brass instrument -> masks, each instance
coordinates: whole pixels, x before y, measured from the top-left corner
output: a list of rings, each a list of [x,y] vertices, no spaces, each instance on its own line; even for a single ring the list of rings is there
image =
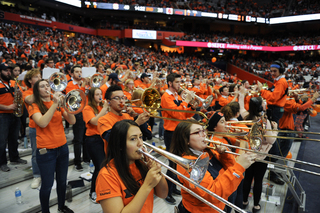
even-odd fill
[[[98,87],[98,88],[100,87],[103,80],[104,79],[102,75],[97,73],[93,75],[90,77],[90,86],[93,87]]]
[[[213,98],[213,95],[209,95],[206,99],[204,99],[195,94],[195,99],[201,103],[202,103],[201,109],[202,108],[207,109],[211,104],[213,100],[214,96]],[[186,89],[182,89],[181,87],[182,92],[188,92],[190,91]],[[183,95],[182,97],[183,101],[185,98]]]
[[[71,90],[70,92],[65,95],[62,94],[64,98],[62,106],[69,114],[77,114],[82,111],[86,104],[86,96],[84,92],[80,90]],[[49,78],[49,84],[52,90],[56,92],[60,92],[64,90],[67,86],[68,82],[66,76],[62,73],[53,73]]]
[[[14,98],[13,103],[16,104],[16,108],[13,112],[13,114],[17,117],[21,117],[23,115],[24,105],[24,101],[22,96],[22,92],[18,86],[18,81],[16,77],[15,81],[14,94]]]
[[[223,142],[211,140],[210,139],[206,139],[204,140],[208,143],[213,143],[217,145],[223,146],[227,146],[228,147],[242,150],[255,153],[261,155],[267,156],[273,158],[285,161],[289,161],[293,162],[310,166],[319,167],[320,167],[320,165],[303,161],[292,159],[288,159],[288,158],[276,155],[268,154],[269,153],[264,153],[254,150],[236,146],[222,143]],[[318,173],[298,168],[280,164],[264,160],[256,159],[255,161],[274,165],[283,168],[290,169],[315,175],[320,176],[320,173]],[[225,152],[231,154],[236,155],[240,155],[240,154],[228,151]],[[208,148],[212,149],[216,149],[213,147],[209,147],[208,145]]]
[[[146,146],[152,149],[156,152],[174,162],[179,165],[185,169],[190,173],[190,178],[189,178],[182,174],[178,172],[174,169],[151,155],[147,152],[145,152],[141,149],[137,150],[144,155],[160,164],[175,174],[181,177],[189,182],[190,188],[196,187],[202,190],[235,210],[239,212],[245,213],[246,212],[228,201],[222,198],[199,184],[203,178],[207,170],[209,162],[209,157],[207,152],[199,156],[197,160],[189,160],[173,154],[151,145],[145,142],[142,143]],[[215,206],[183,185],[162,173],[163,176],[189,193],[207,205],[219,212],[224,213],[224,211]]]
[[[67,86],[68,82],[65,74],[58,72],[52,73],[48,80],[50,86],[52,90],[57,91],[55,92],[60,92],[64,90]]]
[[[202,125],[207,125],[208,121],[208,120],[207,116],[203,113],[199,111],[195,111],[179,110],[174,109],[160,108],[161,101],[161,97],[159,92],[156,89],[152,88],[147,88],[143,93],[141,98],[142,102],[142,106],[133,106],[126,104],[126,106],[129,106],[133,108],[141,108],[146,110],[150,113],[150,117],[171,120],[175,121],[184,122]],[[163,111],[170,111],[181,112],[198,114],[203,117],[206,121],[205,123],[196,121],[197,120],[184,120],[172,118],[157,116],[158,112],[158,110]]]

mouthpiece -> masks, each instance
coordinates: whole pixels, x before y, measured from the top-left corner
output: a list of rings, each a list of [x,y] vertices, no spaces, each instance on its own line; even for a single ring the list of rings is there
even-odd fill
[[[121,108],[125,106],[123,103],[120,103],[120,106]]]
[[[48,94],[50,94],[50,92],[48,91],[45,92]]]

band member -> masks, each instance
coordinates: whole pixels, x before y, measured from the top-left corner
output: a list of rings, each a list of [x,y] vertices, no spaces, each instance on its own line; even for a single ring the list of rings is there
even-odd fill
[[[243,206],[244,210],[249,204],[248,197],[251,189],[252,181],[254,178],[253,195],[254,204],[252,212],[258,212],[261,208],[260,204],[259,204],[261,197],[263,179],[267,168],[267,164],[259,162],[255,162],[246,170],[245,175],[243,186]],[[249,111],[244,110],[244,95],[245,94],[241,93],[239,99],[241,110],[242,115],[244,118],[244,120],[256,120],[260,119],[266,107],[261,97],[254,97],[250,99],[249,106]],[[267,153],[271,148],[276,139],[277,138],[267,137],[263,138],[262,145],[260,152]],[[277,129],[277,123],[273,121],[266,119],[266,129]],[[267,131],[263,134],[276,136],[278,132]],[[262,159],[265,157],[262,155],[257,159]]]
[[[120,81],[118,77],[118,74],[116,73],[111,73],[108,77],[108,78],[107,82],[100,87],[100,88],[102,91],[102,96],[104,99],[105,95],[105,94],[108,88],[113,85],[118,84]]]
[[[0,70],[1,74],[0,79],[0,123],[3,125],[0,125],[0,167],[2,171],[7,172],[11,169],[7,166],[6,147],[6,143],[8,143],[8,149],[9,157],[11,164],[27,164],[27,161],[20,158],[18,150],[18,139],[21,122],[19,117],[16,117],[13,113],[17,107],[17,103],[13,103],[15,94],[15,92],[19,92],[14,90],[16,81],[11,80],[11,72],[12,68],[5,63],[0,64]]]
[[[126,96],[128,100],[131,100],[132,94],[133,96],[134,88],[134,80],[132,79],[127,79],[125,82],[124,87],[125,87],[123,91],[125,96]]]
[[[219,91],[221,95],[219,99],[219,105],[222,107],[226,106],[229,103],[237,100],[238,96],[238,92],[234,92],[234,96],[229,96],[229,88],[226,86],[222,86],[219,90]]]
[[[32,157],[31,159],[33,176],[33,180],[31,184],[31,188],[34,189],[38,188],[40,184],[41,180],[39,167],[38,167],[36,159],[37,144],[36,141],[36,126],[32,118],[30,116],[29,118],[29,136],[31,144],[32,152]],[[33,68],[33,69],[27,72],[24,79],[25,84],[26,84],[29,89],[24,92],[23,91],[23,96],[24,102],[26,106],[26,109],[29,110],[29,105],[33,104],[34,102],[33,89],[34,84],[39,80],[41,79],[41,77],[39,69],[37,69]]]
[[[75,169],[78,171],[83,171],[83,168],[81,164],[81,149],[83,152],[83,161],[88,162],[90,161],[87,152],[86,148],[83,143],[84,141],[86,128],[85,123],[83,120],[83,116],[81,111],[80,113],[79,113],[75,115],[76,119],[76,123],[72,126],[74,138],[73,137],[74,154],[75,158],[74,159]],[[66,93],[70,92],[70,91],[75,89],[79,89],[85,92],[85,87],[87,84],[87,80],[82,78],[82,68],[78,65],[71,67],[71,69],[72,81],[69,82],[66,88]]]
[[[285,73],[285,66],[283,62],[279,60],[278,60],[276,61],[275,61],[271,64],[270,69],[271,74],[274,79],[274,84],[270,90],[270,91],[261,88],[263,87],[262,83],[258,81],[258,90],[261,94],[262,98],[266,99],[267,103],[267,114],[269,119],[279,124],[279,121],[282,116],[284,112],[283,108],[285,104],[287,96],[288,90],[288,84],[285,78],[284,71]]]
[[[36,158],[40,171],[41,179],[40,200],[42,212],[49,212],[49,203],[51,190],[53,185],[54,179],[56,176],[57,185],[58,207],[58,212],[74,212],[65,205],[66,186],[69,157],[69,152],[63,125],[62,120],[62,115],[71,125],[75,124],[76,120],[75,116],[58,107],[59,103],[62,102],[61,96],[61,92],[57,92],[53,95],[51,101],[50,92],[51,88],[46,80],[40,80],[35,83],[33,90],[34,102],[30,107],[30,116],[34,121],[36,125],[37,143],[37,149]]]
[[[194,92],[188,92],[184,101],[182,101],[181,97],[177,94],[180,88],[181,80],[181,75],[174,73],[167,75],[167,80],[168,88],[161,98],[161,107],[164,108],[184,110],[195,110],[197,106],[196,101],[194,101]],[[169,151],[172,137],[174,129],[178,125],[179,121],[172,121],[164,118],[164,141],[166,146],[166,150]],[[167,111],[162,111],[162,116],[168,118],[173,118],[180,119],[184,120],[193,116],[194,114],[190,113]],[[172,196],[172,192],[179,195],[180,193],[178,190],[174,189],[175,185],[169,181],[168,181],[169,192],[167,198],[166,196],[166,201],[170,204],[175,204],[175,200]],[[173,178],[176,176],[172,172],[168,170],[166,174]],[[173,167],[173,162],[169,160],[169,166]]]
[[[210,163],[203,179],[200,184],[201,185],[219,196],[226,199],[235,191],[243,178],[243,174],[246,168],[248,168],[254,161],[255,155],[246,153],[242,154],[236,161],[233,155],[229,154],[223,153],[226,149],[225,147],[218,147],[219,152],[215,150],[212,151],[207,149],[207,144],[205,141],[206,133],[202,125],[181,122],[177,126],[173,134],[171,149],[172,153],[187,159],[195,160],[194,159],[205,151],[209,153],[210,157]],[[194,213],[207,212],[211,212],[212,210],[209,206],[190,195],[182,189],[181,192],[182,196],[182,200],[178,207],[181,212],[190,212]],[[179,179],[182,184],[196,193],[214,205],[223,210],[226,205],[197,187],[195,188],[190,188],[189,182],[178,176]],[[177,164],[177,171],[188,177],[190,176],[187,171]]]
[[[102,139],[99,134],[97,126],[98,122],[98,119],[107,113],[108,104],[107,101],[102,102],[102,91],[98,88],[92,88],[89,90],[88,97],[88,105],[84,107],[83,112],[82,110],[83,115],[83,119],[86,124],[86,133],[85,144],[91,159],[95,167],[91,182],[91,187],[89,197],[95,204],[96,200],[95,185],[97,176],[100,170],[101,164],[105,158],[104,143]]]
[[[286,102],[287,98],[288,88],[288,84],[285,78],[284,71],[285,73],[285,66],[283,62],[278,60],[271,63],[270,70],[271,74],[275,81],[273,86],[270,91],[262,89],[262,85],[258,80],[258,91],[260,91],[261,95],[267,102],[267,115],[269,120],[274,121],[279,125],[279,121],[284,113],[284,106]],[[279,155],[280,151],[279,149],[280,145],[279,144],[279,139],[273,145],[270,151],[270,154],[274,154]],[[271,180],[276,183],[283,184],[283,183],[276,174],[271,170],[269,175]],[[277,159],[269,159],[274,163]]]
[[[123,92],[121,87],[117,85],[113,85],[106,90],[105,98],[108,103],[110,108],[110,112],[103,116],[98,119],[98,129],[100,136],[104,139],[105,145],[104,143],[105,152],[106,152],[109,138],[111,130],[114,124],[118,121],[128,119],[132,120],[134,119],[131,115],[135,114],[132,108],[128,107],[127,109],[127,113],[121,113],[125,108],[125,102],[126,98]],[[147,135],[152,135],[151,129],[149,129],[146,123],[149,118],[149,112],[145,112],[136,117],[135,121],[140,127],[142,132]]]
[[[112,128],[109,141],[106,161],[103,163],[103,167],[100,171],[97,180],[96,188],[97,196],[97,201],[100,203],[104,213],[133,212],[139,212],[148,213],[153,211],[153,206],[154,194],[161,198],[165,198],[168,191],[168,187],[164,178],[161,174],[161,169],[160,165],[151,160],[146,157],[147,165],[141,161],[142,155],[138,151],[143,146],[142,133],[137,123],[131,120],[123,120],[116,123]]]

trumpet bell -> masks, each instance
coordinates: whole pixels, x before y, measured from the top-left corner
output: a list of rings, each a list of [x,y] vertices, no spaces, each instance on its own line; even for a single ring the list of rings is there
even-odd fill
[[[161,102],[161,96],[157,89],[149,88],[143,92],[141,99],[143,104],[143,106],[153,108],[160,108]],[[157,110],[147,109],[147,111],[151,114],[157,114]]]
[[[103,80],[103,76],[100,74],[97,73],[93,75],[92,76],[90,79],[90,86],[93,87],[100,87]]]
[[[48,80],[50,86],[52,90],[57,91],[55,92],[60,92],[64,90],[67,86],[68,82],[65,74],[58,72],[52,73]]]
[[[84,92],[80,90],[72,90],[68,93],[67,93],[64,99],[63,108],[70,114],[76,114],[80,113],[85,106],[86,104],[86,97]]]
[[[203,103],[202,107],[206,109],[210,106],[213,100],[213,95],[211,95],[207,97],[203,102]]]

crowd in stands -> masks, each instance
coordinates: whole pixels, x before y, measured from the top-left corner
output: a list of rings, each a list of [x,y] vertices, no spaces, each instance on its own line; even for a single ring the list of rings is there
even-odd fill
[[[308,60],[303,61],[298,59],[294,60],[286,60],[286,64],[287,68],[285,73],[287,80],[292,80],[295,82],[304,82],[306,76],[309,76],[310,80],[314,80],[315,82],[320,83],[319,79],[320,73],[320,61],[316,60],[312,61]],[[239,57],[235,59],[231,59],[230,62],[235,65],[245,70],[260,76],[270,81],[273,81],[270,71],[270,66],[273,61],[263,60],[259,60],[252,58],[247,59]]]
[[[311,14],[320,13],[320,6],[319,1],[307,0],[293,0],[292,3],[291,7],[288,10],[288,15],[298,15]]]
[[[172,36],[168,39],[173,40],[198,41],[201,42],[214,42],[219,43],[238,44],[250,45],[265,46],[283,46],[306,45],[315,45],[319,44],[320,36],[317,36],[317,33],[308,33],[304,32],[303,34],[298,33],[270,34],[256,36],[250,35],[235,34],[224,32],[211,33],[207,32],[205,33],[187,33],[183,36]]]
[[[68,37],[59,32],[55,33],[50,29],[37,29],[31,26],[20,24],[9,24],[1,22],[1,27],[4,39],[0,39],[0,61],[10,63],[20,63],[31,66],[40,66],[40,62],[44,62],[46,58],[53,58],[55,63],[61,62],[61,65],[57,65],[58,68],[68,65],[80,64],[83,66],[90,66],[102,61],[106,68],[111,68],[114,63],[118,65],[124,64],[132,70],[135,62],[139,62],[144,68],[149,69],[160,70],[163,68],[168,68],[172,70],[188,69],[191,72],[197,71],[206,72],[211,66],[203,59],[194,56],[180,55],[177,53],[172,53],[157,51],[136,47],[127,47],[107,39],[82,35],[78,37]]]
[[[160,7],[165,8],[170,7],[178,9],[187,9],[208,12],[229,14],[233,14],[248,15],[256,17],[277,17],[285,15],[294,15],[309,14],[318,13],[320,10],[320,6],[317,1],[305,0],[293,0],[291,4],[290,4],[291,0],[256,1],[250,0],[246,1],[230,0],[221,1],[221,0],[212,2],[208,1],[197,1],[157,0],[136,1],[126,0],[91,0],[91,2],[120,3],[118,4],[135,5],[145,6]]]
[[[21,2],[22,7],[18,7],[18,5],[17,4],[9,6],[6,4],[2,4],[0,3],[2,12],[3,11],[18,14],[28,16],[39,18],[47,20],[55,21],[68,24],[90,28],[92,28],[93,24],[87,20],[87,21],[81,17],[82,16],[76,14],[58,11],[56,11],[51,8],[47,8],[43,6],[39,6],[33,5],[32,8],[34,8],[33,11],[29,10],[29,4],[22,1]]]

